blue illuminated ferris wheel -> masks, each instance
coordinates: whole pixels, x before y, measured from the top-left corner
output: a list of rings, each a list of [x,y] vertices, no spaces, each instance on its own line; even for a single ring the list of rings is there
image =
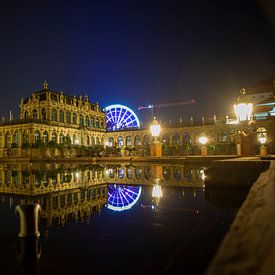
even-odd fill
[[[137,202],[141,194],[142,187],[140,186],[132,186],[118,185],[114,184],[108,186],[108,208],[115,211],[122,211],[127,210],[133,207]]]
[[[134,111],[132,110],[128,107],[123,105],[117,104],[113,105],[110,105],[105,108],[106,114],[106,126],[108,131],[122,130],[125,129],[134,128],[138,128],[140,127],[140,123],[138,118]]]

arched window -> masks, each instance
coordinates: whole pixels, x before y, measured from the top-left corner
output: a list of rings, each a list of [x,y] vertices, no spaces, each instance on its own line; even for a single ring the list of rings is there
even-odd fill
[[[17,146],[18,144],[18,133],[16,130],[13,135],[13,139],[12,143],[16,144]]]
[[[65,143],[68,145],[72,144],[71,143],[71,138],[69,134],[67,134],[66,137]]]
[[[90,127],[94,127],[94,119],[95,118],[91,117],[90,122]]]
[[[57,121],[57,112],[55,108],[53,108],[52,111],[51,117],[52,121]]]
[[[90,146],[90,139],[88,135],[87,138],[87,146]]]
[[[124,168],[119,168],[118,171],[118,177],[119,179],[123,179],[124,177]]]
[[[184,132],[183,135],[183,143],[189,143],[187,144],[191,143],[191,136],[189,132]]]
[[[36,119],[38,118],[38,113],[36,109],[34,109],[33,112],[33,118]]]
[[[95,143],[95,137],[93,135],[92,140],[92,144],[94,147]]]
[[[29,114],[27,110],[24,115],[24,118],[27,119],[29,118]]]
[[[135,136],[134,143],[135,146],[141,146],[141,140],[140,136]]]
[[[176,181],[180,181],[181,179],[181,169],[178,167],[174,167],[173,170],[173,175]]]
[[[132,140],[131,136],[127,136],[126,139],[126,146],[132,146]]]
[[[48,132],[46,131],[44,131],[42,136],[42,140],[44,143],[48,143]]]
[[[60,144],[64,144],[64,135],[61,133],[59,136],[59,142]]]
[[[137,179],[141,179],[142,177],[142,169],[140,168],[136,168],[135,171],[135,178]]]
[[[47,119],[47,115],[46,110],[44,107],[41,111],[41,117],[44,121],[45,120]]]
[[[81,145],[84,145],[84,137],[85,136],[81,135]]]
[[[119,136],[121,137],[118,137],[118,142],[117,140],[118,147],[123,147],[124,143],[123,137]]]
[[[0,147],[3,147],[3,136],[1,132],[0,133]]]
[[[89,124],[89,118],[90,117],[86,116],[85,121],[85,126],[87,126],[88,128]]]
[[[126,172],[127,176],[127,179],[132,179],[133,177],[133,172],[132,168],[127,168]]]
[[[114,146],[114,138],[113,137],[109,137],[108,142],[108,146]]]
[[[66,123],[71,123],[71,115],[69,111],[67,111],[66,114]]]
[[[56,143],[57,141],[57,135],[55,131],[52,133],[52,142]]]
[[[25,132],[24,130],[23,135],[23,143],[29,143],[29,136],[26,130]]]
[[[84,116],[80,115],[79,123],[80,125],[84,125],[84,122],[83,117]]]
[[[77,124],[77,118],[76,113],[73,113],[73,124]]]
[[[38,142],[40,139],[40,133],[37,129],[34,133],[34,142]]]
[[[5,136],[5,147],[10,147],[11,145],[11,136],[9,132],[7,132]]]
[[[150,137],[147,135],[144,136],[143,145],[146,146],[150,145]]]
[[[95,127],[98,128],[99,128],[99,120],[100,119],[96,118],[95,123]]]
[[[60,110],[59,113],[59,122],[64,122],[64,114],[63,110]]]
[[[163,167],[163,176],[165,180],[170,180],[171,174],[171,168],[169,167]]]
[[[100,127],[103,128],[104,128],[104,124],[103,120],[100,120]]]
[[[98,136],[96,139],[96,145],[100,145],[100,140]]]
[[[176,132],[173,136],[172,140],[172,144],[175,145],[179,145],[180,143],[180,135],[177,133]]]
[[[170,138],[168,134],[164,134],[162,139],[162,143],[164,144],[168,144],[169,146],[170,142]]]
[[[74,145],[78,144],[78,141],[76,135],[74,133],[73,138],[73,143]]]

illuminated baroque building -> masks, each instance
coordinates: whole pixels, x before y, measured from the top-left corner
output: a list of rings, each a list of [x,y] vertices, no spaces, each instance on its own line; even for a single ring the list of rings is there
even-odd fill
[[[117,125],[129,124],[129,128],[122,128],[108,125],[109,121],[108,115],[112,114],[112,119],[118,115],[112,110],[104,112],[99,105],[89,102],[87,96],[81,97],[70,96],[49,89],[46,81],[41,91],[34,92],[29,98],[21,99],[20,108],[20,120],[3,121],[0,125],[0,157],[20,157],[41,159],[56,157],[65,158],[94,155],[89,153],[97,147],[113,149],[120,149],[123,156],[135,155],[140,156],[150,156],[150,146],[152,139],[149,129],[136,127],[135,120],[137,119],[128,108],[123,112],[117,104],[115,108],[122,118],[129,117],[125,124],[119,120]],[[239,130],[239,126],[235,124],[230,124],[228,118],[219,118],[214,116],[210,119],[203,119],[198,123],[192,120],[187,123],[182,121],[176,124],[163,125],[159,139],[163,145],[163,155],[200,155],[200,147],[199,138],[203,135],[207,136],[209,141],[207,145],[209,154],[236,154],[236,136]],[[274,116],[269,115],[262,119],[256,119],[246,132],[251,135],[251,140],[243,145],[253,146],[248,151],[256,153],[259,146],[257,139],[257,133],[267,132],[267,143],[269,153],[275,153],[275,129]],[[270,96],[270,91],[264,90],[264,100]],[[261,96],[257,95],[256,111],[259,106]],[[249,94],[253,94],[251,89]]]
[[[66,95],[61,92],[49,90],[47,81],[43,86],[43,90],[35,92],[29,97],[25,99],[21,98],[20,109],[20,121],[15,121],[11,120],[10,122],[2,121],[0,128],[0,156],[4,157],[9,156],[24,156],[28,157],[32,152],[35,157],[36,150],[26,150],[30,147],[36,148],[41,147],[41,143],[48,144],[53,147],[54,144],[77,145],[89,146],[102,144],[106,126],[106,116],[99,106],[98,103],[94,104],[88,101],[88,96],[78,98]],[[75,154],[72,150],[70,153]],[[45,153],[50,154],[50,151]]]

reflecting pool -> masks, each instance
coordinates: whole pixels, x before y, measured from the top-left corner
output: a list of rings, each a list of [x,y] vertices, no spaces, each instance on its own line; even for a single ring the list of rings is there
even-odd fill
[[[29,163],[0,164],[0,212],[2,219],[0,231],[1,259],[0,274],[157,274],[161,273],[172,274],[203,274],[247,193],[247,190],[209,189],[204,186],[205,167],[180,165],[105,164],[95,165],[87,163],[53,163],[47,164]]]

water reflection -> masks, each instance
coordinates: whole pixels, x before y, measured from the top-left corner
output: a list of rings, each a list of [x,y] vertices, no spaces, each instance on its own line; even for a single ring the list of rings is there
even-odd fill
[[[125,238],[129,236],[124,232],[143,232],[138,242],[142,242],[150,230],[159,230],[166,233],[162,237],[165,241],[168,236],[175,238],[174,245],[178,244],[176,238],[193,234],[193,227],[197,232],[205,221],[209,206],[205,204],[205,194],[207,193],[206,199],[213,200],[219,203],[213,192],[204,191],[204,169],[200,167],[180,165],[151,165],[153,166],[107,164],[103,165],[81,164],[74,163],[66,164],[10,163],[12,164],[0,164],[0,192],[2,207],[7,206],[18,215],[19,224],[17,233],[19,241],[18,256],[20,267],[28,274],[31,265],[34,274],[41,258],[47,257],[45,251],[51,249],[47,245],[53,238],[57,243],[64,233],[71,242],[78,235],[85,234],[84,226],[90,230],[98,226],[98,231],[85,235],[90,237],[95,236],[93,244],[100,235],[95,233],[104,231],[102,235],[106,234],[108,242],[116,241],[112,234]],[[114,228],[115,221],[107,220],[114,216],[119,219],[127,216],[127,225],[121,223],[118,229]],[[73,230],[73,235],[69,235],[65,229],[82,224],[81,231]],[[95,220],[104,217],[104,222],[99,226]],[[169,241],[163,253],[171,250]],[[163,228],[172,228],[173,232],[166,232]],[[95,251],[102,248],[102,243],[95,247]],[[212,219],[215,223],[218,218],[211,214]],[[195,234],[203,234],[207,233],[205,229]],[[83,248],[87,243],[84,237],[82,241]],[[63,253],[67,255],[72,252],[64,249]],[[64,227],[62,234],[54,235]],[[93,259],[94,255],[86,255],[86,258]],[[104,230],[104,223],[108,224],[108,228]],[[134,226],[128,229],[128,224]],[[112,236],[108,239],[109,231]],[[152,223],[152,228],[147,228]],[[98,215],[103,211],[104,215]],[[134,215],[133,219],[128,215]],[[138,224],[144,220],[144,224]],[[106,250],[101,256],[105,256]],[[114,214],[113,210],[119,212]],[[122,235],[117,234],[124,231]],[[152,248],[148,247],[147,252]],[[177,236],[173,234],[179,232]]]
[[[142,188],[141,186],[129,186],[119,185],[113,184],[115,185],[109,185],[108,188],[108,203],[107,207],[112,210],[117,211],[122,211],[130,209],[136,204],[139,199],[141,194]]]

